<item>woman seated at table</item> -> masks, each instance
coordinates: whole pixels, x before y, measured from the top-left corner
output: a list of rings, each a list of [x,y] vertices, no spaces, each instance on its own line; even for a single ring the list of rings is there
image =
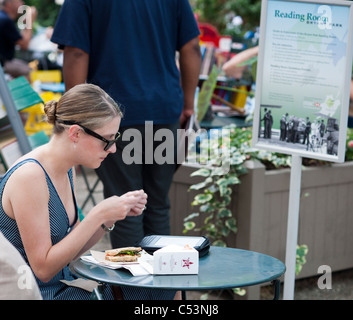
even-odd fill
[[[64,284],[61,280],[73,280],[77,277],[69,271],[68,264],[93,246],[117,220],[121,220],[128,216],[141,215],[147,201],[147,196],[143,190],[131,191],[119,197],[115,196],[105,199],[93,208],[80,223],[78,216],[78,210],[74,192],[74,166],[81,164],[90,168],[97,168],[110,153],[117,152],[115,143],[119,136],[118,130],[122,114],[117,104],[99,87],[89,84],[82,84],[73,88],[63,95],[59,102],[51,101],[44,106],[48,122],[54,125],[53,134],[49,143],[39,147],[20,158],[8,171],[0,182],[0,230],[19,252],[32,269],[38,283],[43,299],[89,299],[91,293],[82,289]],[[121,288],[124,299],[173,299],[176,291],[152,290],[133,288]],[[104,292],[104,299],[114,299],[113,290],[107,285]]]

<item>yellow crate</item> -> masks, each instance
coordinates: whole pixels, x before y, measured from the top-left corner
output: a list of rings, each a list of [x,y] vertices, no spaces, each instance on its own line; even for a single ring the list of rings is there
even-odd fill
[[[47,83],[60,83],[62,82],[62,78],[61,71],[59,70],[35,70],[30,72],[30,79],[31,83],[32,83],[37,80]]]
[[[28,117],[26,123],[24,127],[25,130],[27,135],[30,135],[36,133],[40,131],[45,131],[46,135],[51,136],[52,132],[53,125],[47,123],[45,119],[44,106],[43,104],[37,104],[33,106],[28,108],[24,110],[28,115]]]
[[[52,100],[59,101],[62,95],[61,93],[57,93],[50,91],[46,91],[39,94],[42,99],[43,99],[44,103],[45,103]]]

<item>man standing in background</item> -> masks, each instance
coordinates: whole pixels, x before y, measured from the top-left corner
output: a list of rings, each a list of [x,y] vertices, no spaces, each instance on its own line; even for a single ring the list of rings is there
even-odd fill
[[[108,155],[97,172],[104,185],[104,196],[120,195],[131,190],[144,189],[148,196],[147,208],[141,216],[119,221],[111,234],[112,247],[121,247],[134,245],[148,234],[169,234],[169,202],[168,195],[176,165],[176,154],[177,130],[194,113],[194,95],[198,80],[201,63],[201,55],[199,45],[199,29],[188,0],[107,0],[103,1],[71,0],[65,1],[55,27],[52,40],[64,49],[64,62],[63,71],[66,91],[77,84],[87,82],[96,84],[102,88],[121,105],[124,116],[121,123],[122,138],[117,143],[117,153]],[[162,142],[146,139],[147,131],[153,131],[153,138],[159,129],[167,129],[174,134],[174,163],[156,163],[151,155]],[[142,163],[126,164],[123,158],[123,148],[132,142],[136,132],[142,138],[138,142],[142,151]],[[179,53],[179,70],[176,62],[176,52]],[[146,121],[152,125],[146,126]]]
[[[29,74],[31,70],[27,63],[22,60],[15,58],[15,48],[17,44],[22,50],[27,50],[33,34],[33,23],[38,15],[35,7],[25,7],[30,12],[25,12],[25,18],[21,19],[23,24],[23,29],[20,33],[16,25],[16,20],[17,18],[23,10],[19,10],[24,4],[22,0],[0,0],[0,61],[4,69],[4,72],[10,75],[14,78],[21,76],[25,76],[29,79]]]

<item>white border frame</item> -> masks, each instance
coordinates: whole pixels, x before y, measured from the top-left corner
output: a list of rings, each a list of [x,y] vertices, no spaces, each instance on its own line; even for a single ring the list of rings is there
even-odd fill
[[[262,0],[262,4],[260,26],[260,35],[256,85],[255,100],[255,107],[253,123],[253,133],[252,144],[254,148],[264,149],[275,152],[293,155],[299,155],[304,157],[335,162],[344,162],[345,154],[347,126],[349,105],[350,84],[352,73],[352,57],[353,19],[353,1],[338,1],[321,0],[317,1],[301,0]],[[349,16],[349,24],[347,32],[348,42],[347,40],[346,58],[346,72],[344,76],[344,87],[342,101],[340,108],[339,137],[338,156],[321,153],[316,153],[311,151],[297,150],[295,148],[283,147],[276,145],[259,141],[258,134],[260,129],[260,111],[263,75],[262,69],[264,62],[264,49],[266,41],[267,29],[267,7],[269,1],[284,2],[300,2],[314,4],[319,4],[337,6],[343,6],[348,7],[350,11]]]

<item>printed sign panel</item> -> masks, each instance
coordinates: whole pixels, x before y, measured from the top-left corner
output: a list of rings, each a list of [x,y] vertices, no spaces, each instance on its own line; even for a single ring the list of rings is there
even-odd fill
[[[256,103],[254,119],[253,146],[276,152],[300,155],[304,157],[339,162],[344,161],[349,101],[349,94],[352,71],[352,8],[351,1],[318,1],[312,2],[304,0],[292,1],[264,0],[262,4],[258,63],[256,89]]]

